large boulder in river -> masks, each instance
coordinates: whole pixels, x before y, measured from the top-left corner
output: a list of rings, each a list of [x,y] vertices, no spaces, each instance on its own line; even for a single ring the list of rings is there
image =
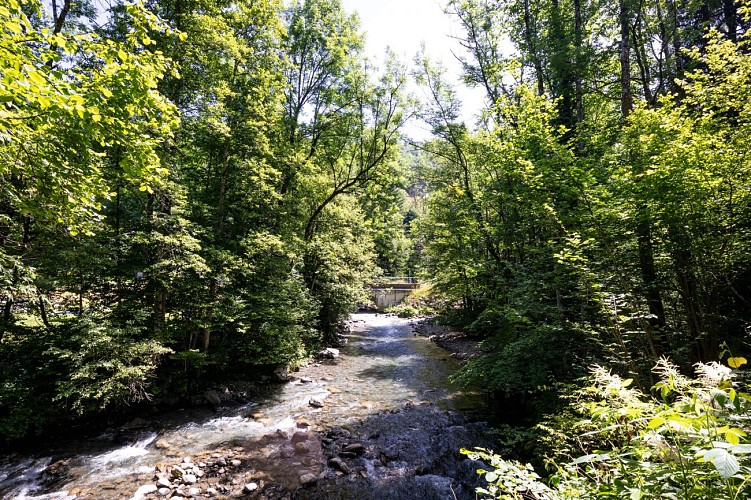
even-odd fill
[[[206,399],[211,405],[215,406],[219,406],[221,403],[221,398],[217,392],[213,390],[209,390],[204,393],[205,400]]]
[[[276,380],[283,382],[289,381],[291,377],[290,374],[290,366],[287,364],[279,364],[274,369],[274,376]]]

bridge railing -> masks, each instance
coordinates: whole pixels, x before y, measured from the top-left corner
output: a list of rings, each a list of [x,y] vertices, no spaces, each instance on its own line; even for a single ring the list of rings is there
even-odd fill
[[[375,279],[376,284],[401,283],[407,283],[414,284],[419,283],[415,277],[407,276],[382,276]]]

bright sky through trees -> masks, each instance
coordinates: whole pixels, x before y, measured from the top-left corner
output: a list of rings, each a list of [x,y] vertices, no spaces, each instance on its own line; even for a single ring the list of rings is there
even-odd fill
[[[482,106],[483,93],[476,89],[470,89],[459,83],[461,68],[454,54],[463,56],[463,50],[455,37],[461,34],[459,26],[443,9],[447,2],[443,0],[384,0],[376,2],[369,0],[342,0],[343,7],[349,12],[358,11],[360,18],[361,28],[366,34],[366,52],[374,61],[381,61],[386,47],[390,47],[399,58],[411,64],[424,42],[427,55],[436,62],[440,61],[451,75],[451,81],[460,86],[459,92],[464,105],[464,118],[470,124],[474,121],[473,117]],[[415,138],[422,139],[429,137],[429,132],[424,124],[413,122],[407,128],[407,134]],[[423,99],[422,92],[418,90],[416,94]]]

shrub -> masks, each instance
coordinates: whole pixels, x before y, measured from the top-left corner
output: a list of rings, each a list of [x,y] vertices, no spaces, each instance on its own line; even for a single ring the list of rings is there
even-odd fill
[[[579,420],[571,431],[570,421],[559,420],[546,428],[555,434],[550,442],[556,444],[548,463],[552,472],[547,488],[528,466],[509,461],[484,450],[470,452],[490,462],[495,472],[482,472],[490,485],[477,491],[492,498],[666,498],[685,499],[744,498],[751,494],[751,446],[747,433],[751,423],[751,395],[741,392],[732,381],[732,370],[718,363],[696,364],[697,378],[684,377],[672,363],[662,358],[654,369],[660,380],[653,388],[654,396],[632,387],[631,379],[624,379],[599,366],[592,368],[591,385],[581,390],[572,403],[573,409],[586,417]],[[746,361],[741,358],[730,358],[729,363],[736,368]],[[568,428],[559,427],[567,422]]]

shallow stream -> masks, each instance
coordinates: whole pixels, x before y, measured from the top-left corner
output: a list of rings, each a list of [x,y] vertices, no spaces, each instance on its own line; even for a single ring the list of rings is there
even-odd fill
[[[114,444],[113,431],[50,456],[16,456],[0,465],[0,498],[149,498],[177,496],[196,497],[219,496],[273,498],[333,498],[332,491],[344,498],[384,495],[379,488],[394,492],[393,498],[452,498],[462,486],[437,473],[450,475],[444,453],[459,465],[458,448],[482,444],[483,425],[470,424],[463,415],[480,409],[480,398],[451,388],[447,378],[458,369],[458,364],[447,352],[413,332],[414,321],[376,314],[353,314],[348,341],[337,358],[313,363],[292,374],[293,379],[265,398],[239,407],[210,410],[183,410],[160,415],[134,434],[127,444]],[[195,483],[181,483],[173,470],[178,464],[197,477]],[[156,491],[155,480],[166,477],[176,483]],[[414,494],[416,488],[424,488],[424,493]],[[464,486],[465,498],[471,492]]]

